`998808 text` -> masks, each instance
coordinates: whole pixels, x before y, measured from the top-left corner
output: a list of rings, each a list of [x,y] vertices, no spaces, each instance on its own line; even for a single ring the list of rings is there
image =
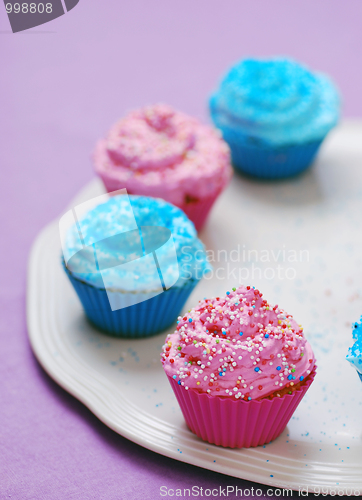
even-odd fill
[[[5,6],[8,14],[13,13],[17,14],[22,13],[26,14],[27,13],[52,13],[52,7],[53,9],[52,3],[41,3],[35,4],[37,3],[14,3],[16,4],[7,3]]]

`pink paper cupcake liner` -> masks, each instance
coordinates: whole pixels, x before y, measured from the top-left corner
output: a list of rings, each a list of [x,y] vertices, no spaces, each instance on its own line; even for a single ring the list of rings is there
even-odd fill
[[[294,412],[313,381],[316,373],[315,367],[302,386],[291,394],[287,394],[278,398],[247,401],[242,400],[238,401],[197,392],[193,390],[187,390],[175,380],[168,376],[169,381],[174,392],[188,426],[192,432],[205,441],[214,444],[232,448],[254,447],[266,444],[275,439],[282,433]]]
[[[113,191],[117,191],[117,190],[126,188],[127,187],[116,178],[117,177],[112,176],[113,172],[112,171],[108,172],[108,171],[97,170],[96,172],[101,179],[108,193],[112,193]],[[128,194],[132,194],[131,192],[127,190]]]
[[[203,199],[193,202],[186,203],[180,207],[194,224],[197,231],[200,231],[204,225],[214,203],[220,193],[218,191],[216,194],[207,198]]]

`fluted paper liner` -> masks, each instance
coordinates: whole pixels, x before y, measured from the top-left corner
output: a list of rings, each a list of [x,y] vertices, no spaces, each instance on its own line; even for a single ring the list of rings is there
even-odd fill
[[[214,444],[232,448],[254,447],[268,443],[275,439],[282,433],[294,412],[313,381],[316,373],[315,367],[310,375],[305,379],[305,383],[290,395],[268,399],[246,401],[242,400],[233,400],[225,397],[211,396],[205,393],[200,393],[191,389],[187,390],[171,377],[167,376],[174,392],[188,426],[192,432],[205,441]]]
[[[235,170],[255,177],[267,179],[278,179],[285,178],[297,175],[308,168],[312,163],[324,138],[303,144],[298,144],[283,146],[276,146],[252,143],[244,136],[227,127],[223,127],[222,131],[224,140],[228,143],[231,151],[232,161]]]
[[[213,195],[207,198],[198,200],[194,202],[187,203],[180,207],[185,213],[190,220],[194,223],[195,227],[198,232],[201,230],[205,223],[213,205],[220,193],[219,191]]]
[[[130,294],[119,292],[120,299],[125,306],[112,312],[106,290],[93,286],[78,279],[66,268],[63,261],[63,267],[81,302],[86,315],[91,322],[105,333],[116,337],[137,338],[154,335],[168,328],[177,318],[189,296],[199,281],[195,279],[189,279],[181,286],[174,286],[162,293],[146,300],[130,305]],[[145,299],[147,298],[147,294],[143,294]]]

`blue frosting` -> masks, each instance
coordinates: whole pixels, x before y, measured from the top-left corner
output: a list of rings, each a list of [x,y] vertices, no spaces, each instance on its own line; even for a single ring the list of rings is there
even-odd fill
[[[210,109],[212,118],[216,126],[221,129],[231,129],[241,135],[241,140],[253,138],[274,146],[290,145],[322,140],[331,128],[337,124],[339,117],[340,100],[339,95],[334,85],[325,75],[313,73],[293,60],[278,58],[271,60],[263,60],[247,59],[240,62],[231,68],[222,81],[220,87],[210,98]]]
[[[349,348],[346,358],[356,369],[362,375],[362,315],[361,317],[360,323],[357,322],[353,324],[352,328],[352,336],[356,341],[351,348]]]
[[[190,278],[199,279],[211,269],[206,257],[204,245],[198,238],[194,225],[187,217],[182,210],[160,199],[132,195],[128,196],[119,195],[110,197],[106,202],[98,205],[87,213],[79,222],[68,229],[63,250],[65,261],[72,263],[68,267],[74,276],[98,288],[105,288],[104,279],[106,279],[107,288],[130,292],[148,292],[158,288],[159,280],[151,268],[154,267],[154,255],[156,254],[166,288],[168,283],[180,286]],[[162,229],[156,230],[156,237],[148,238],[144,230],[140,231],[141,226],[157,226]],[[131,268],[123,265],[133,259]],[[175,260],[175,252],[170,250],[170,245],[176,250],[177,260]],[[169,243],[164,245],[165,235]],[[86,245],[89,251],[81,251]],[[169,238],[170,233],[175,246]],[[97,269],[102,269],[102,275]],[[158,251],[152,252],[153,247]]]

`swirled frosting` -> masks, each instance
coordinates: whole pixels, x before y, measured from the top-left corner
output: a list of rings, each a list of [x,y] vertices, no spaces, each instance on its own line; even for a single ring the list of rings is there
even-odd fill
[[[346,358],[351,364],[355,368],[362,378],[362,316],[359,324],[358,322],[353,324],[352,335],[356,341],[353,346],[349,348],[348,353]]]
[[[224,188],[231,176],[230,155],[228,146],[222,139],[218,131],[185,114],[176,111],[163,103],[133,111],[111,128],[106,138],[99,141],[94,154],[95,169],[104,181],[108,191],[124,188],[130,193],[162,198],[180,207],[189,199],[202,199],[216,194]]]
[[[219,89],[211,96],[210,107],[212,118],[216,126],[221,129],[230,128],[245,138],[249,137],[260,140],[275,146],[298,144],[313,141],[322,140],[332,127],[336,126],[339,116],[340,100],[337,90],[333,84],[325,75],[311,72],[305,67],[292,60],[291,59],[262,60],[247,59],[240,62],[231,68],[222,81]]]
[[[202,301],[188,313],[178,319],[177,330],[172,334],[168,335],[162,350],[161,358],[166,374],[174,379],[187,390],[191,389],[214,396],[247,400],[264,398],[282,391],[292,392],[314,369],[315,359],[310,345],[303,335],[303,328],[288,314],[277,306],[272,307],[267,301],[262,298],[262,293],[250,286],[241,286],[222,297]]]
[[[96,287],[104,288],[104,278],[108,287],[118,290],[135,292],[155,290],[159,284],[158,278],[148,270],[150,261],[138,255],[141,246],[139,229],[143,226],[161,226],[170,230],[177,256],[177,264],[167,245],[157,250],[159,260],[162,264],[163,280],[180,286],[188,279],[199,279],[210,269],[203,244],[198,238],[194,225],[180,209],[160,199],[137,196],[112,196],[104,203],[98,205],[87,213],[79,222],[68,229],[63,250],[65,262],[73,255],[71,273],[79,279]],[[89,246],[93,245],[97,241],[97,256],[105,264],[110,263],[110,267],[105,266],[102,275],[94,269],[94,252],[80,252],[84,243]],[[134,257],[132,269],[121,265]],[[121,243],[116,235],[127,236]],[[80,241],[79,232],[82,237]],[[143,237],[143,247],[145,242]]]

